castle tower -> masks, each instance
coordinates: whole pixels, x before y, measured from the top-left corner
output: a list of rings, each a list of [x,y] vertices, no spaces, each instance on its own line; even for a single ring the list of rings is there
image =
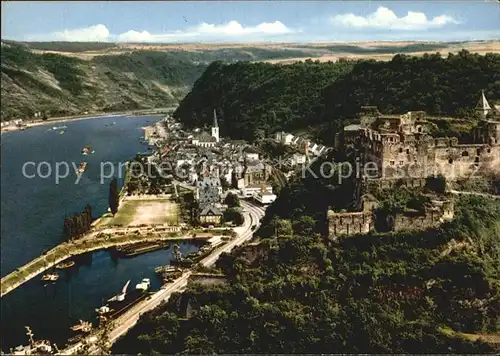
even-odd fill
[[[484,91],[483,89],[481,95],[481,96],[475,108],[475,110],[481,114],[484,119],[488,114],[491,109],[491,108],[485,96]]]
[[[211,136],[214,137],[217,143],[220,141],[219,132],[218,122],[217,121],[216,111],[214,108],[213,125],[211,129]]]

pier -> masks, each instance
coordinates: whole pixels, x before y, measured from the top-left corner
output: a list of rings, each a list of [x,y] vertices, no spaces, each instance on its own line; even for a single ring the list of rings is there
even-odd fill
[[[181,235],[179,227],[161,228],[155,229],[151,227],[145,228],[137,228],[127,227],[125,228],[110,228],[93,231],[83,238],[70,242],[65,242],[59,245],[2,278],[0,282],[1,296],[2,297],[38,275],[67,259],[77,255],[118,246],[142,242],[167,241],[177,242],[188,241],[207,241],[211,236],[203,236]],[[167,232],[169,229],[174,231]]]

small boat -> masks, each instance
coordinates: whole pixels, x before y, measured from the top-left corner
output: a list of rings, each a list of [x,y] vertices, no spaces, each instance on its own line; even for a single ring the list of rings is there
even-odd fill
[[[108,298],[108,302],[121,301],[123,301],[125,298],[126,293],[129,283],[130,285],[130,279],[124,286],[121,293],[116,295],[109,299]]]
[[[95,150],[93,150],[89,153],[94,154],[95,152]]]
[[[55,126],[51,129],[54,130],[62,130],[67,128],[67,126]]]
[[[56,268],[59,269],[63,269],[71,267],[75,265],[75,261],[66,261],[68,262],[63,262],[56,265]]]
[[[92,323],[87,321],[79,320],[80,321],[79,324],[77,324],[71,327],[70,329],[73,331],[80,331],[86,333],[90,332],[92,329]]]
[[[65,132],[63,129],[61,132],[60,130],[60,135],[64,134]]]
[[[150,280],[149,278],[146,278],[142,279],[141,283],[137,284],[136,286],[136,290],[139,290],[144,292],[148,290],[150,287]]]
[[[101,306],[100,308],[96,308],[95,311],[100,315],[106,314],[110,312],[112,310],[107,306]]]
[[[87,165],[87,162],[82,162],[79,166],[77,170],[78,175],[79,174],[82,174],[86,169]]]
[[[59,276],[57,273],[53,273],[51,274],[46,274],[42,276],[41,280],[44,281],[54,282],[58,280]]]
[[[88,155],[91,149],[91,147],[89,146],[85,146],[82,150],[82,152],[81,150],[82,155]]]

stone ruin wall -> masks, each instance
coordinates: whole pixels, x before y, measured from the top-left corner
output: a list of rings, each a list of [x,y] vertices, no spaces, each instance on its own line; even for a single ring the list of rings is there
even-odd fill
[[[350,236],[360,234],[368,234],[373,228],[373,220],[371,212],[360,212],[340,213],[336,213],[332,211],[328,211],[329,236],[332,240],[336,240],[339,236],[344,235]]]
[[[382,161],[382,167],[383,177],[387,179],[395,179],[405,177],[420,178],[440,174],[450,180],[454,180],[469,177],[474,174],[479,175],[490,173],[500,174],[500,146],[492,146],[485,144],[458,144],[457,138],[437,138],[433,144],[428,142],[418,142],[407,144],[401,142],[395,143],[385,143]]]
[[[473,144],[471,145],[465,145],[447,146],[443,147],[437,146],[435,149],[435,163],[438,174],[441,174],[448,179],[452,180],[483,175],[489,173],[500,174],[500,146],[491,146],[483,144]]]
[[[453,219],[453,205],[449,206],[449,204],[446,209],[441,209],[426,211],[424,215],[419,215],[399,214],[395,216],[394,221],[393,227],[392,231],[415,230],[422,230],[439,226],[446,221]]]

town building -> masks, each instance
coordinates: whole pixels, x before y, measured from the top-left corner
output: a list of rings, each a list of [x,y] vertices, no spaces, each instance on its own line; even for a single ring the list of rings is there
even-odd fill
[[[223,215],[222,213],[216,206],[212,205],[206,205],[201,211],[199,215],[199,219],[201,224],[206,225],[220,225],[222,221],[222,217]]]
[[[253,199],[259,203],[263,205],[267,205],[272,203],[276,200],[277,196],[276,195],[272,193],[272,187],[264,184],[263,185],[262,183],[261,188],[258,192],[254,192],[253,195]]]
[[[202,180],[197,182],[196,191],[196,198],[199,202],[200,209],[202,209],[207,205],[214,205],[221,201],[222,189],[221,183],[219,177],[210,177],[208,172],[206,172]]]
[[[272,194],[273,192],[272,186],[264,183],[259,183],[261,184],[256,184],[248,185],[243,188],[240,190],[242,195],[246,198],[250,198],[254,197],[255,194],[261,192],[266,192]]]
[[[211,128],[211,134],[206,133],[208,132],[203,132],[200,134],[192,137],[191,143],[196,146],[208,148],[215,147],[220,141],[220,135],[217,117],[215,108],[214,110],[213,124]]]
[[[280,142],[285,145],[289,145],[291,144],[293,139],[294,139],[294,135],[281,131],[281,132],[276,133],[275,137],[276,141]]]

